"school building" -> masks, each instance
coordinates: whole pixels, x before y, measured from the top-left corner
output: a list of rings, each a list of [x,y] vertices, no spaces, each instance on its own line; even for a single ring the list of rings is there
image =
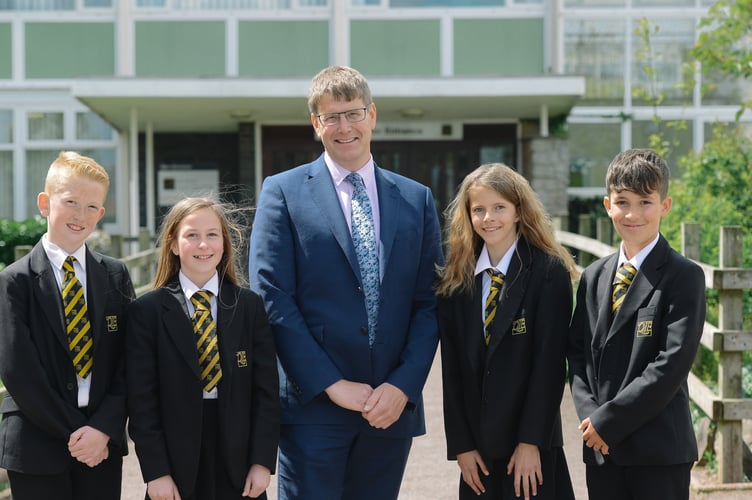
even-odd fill
[[[22,220],[37,214],[36,201],[48,165],[61,149],[71,149],[96,158],[112,175],[104,229],[132,235],[141,225],[155,230],[161,212],[183,194],[223,192],[242,204],[253,205],[263,177],[317,157],[322,151],[311,126],[306,100],[310,78],[326,65],[351,65],[368,77],[379,115],[372,148],[377,163],[431,186],[441,209],[446,205],[463,175],[483,162],[502,161],[526,174],[552,214],[566,213],[568,194],[599,194],[608,161],[621,149],[646,145],[655,109],[633,97],[632,88],[655,83],[667,97],[660,110],[663,119],[684,118],[689,127],[679,132],[683,149],[700,148],[715,120],[732,121],[744,88],[724,81],[711,93],[684,95],[676,88],[687,53],[698,35],[696,25],[713,0],[0,0],[0,217]],[[647,82],[636,56],[638,21],[645,17],[660,27],[651,44],[659,81]]]

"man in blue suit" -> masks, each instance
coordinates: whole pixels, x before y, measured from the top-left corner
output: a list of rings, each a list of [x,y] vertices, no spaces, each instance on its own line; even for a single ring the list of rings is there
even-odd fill
[[[312,79],[308,102],[312,124],[326,151],[316,160],[264,180],[251,237],[249,276],[252,288],[262,295],[275,336],[278,353],[282,418],[278,474],[278,499],[377,500],[396,499],[413,437],[426,433],[421,392],[434,356],[438,338],[434,297],[435,266],[442,263],[439,224],[430,188],[375,166],[370,150],[371,135],[376,123],[376,111],[366,79],[353,68],[335,66],[324,69]],[[359,240],[375,237],[372,265],[362,264]],[[355,171],[363,182],[359,188],[348,175]],[[364,218],[368,221],[366,233],[361,225]]]

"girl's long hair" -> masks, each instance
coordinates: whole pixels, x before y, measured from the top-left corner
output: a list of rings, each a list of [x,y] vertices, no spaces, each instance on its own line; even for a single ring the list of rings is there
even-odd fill
[[[472,290],[477,259],[483,247],[483,240],[473,229],[470,214],[469,190],[474,187],[483,186],[495,191],[506,200],[514,204],[519,218],[517,225],[517,233],[525,238],[529,243],[542,251],[559,259],[574,277],[577,272],[573,258],[564,247],[555,240],[551,222],[542,203],[525,178],[507,165],[500,163],[483,164],[467,175],[461,184],[455,197],[446,209],[447,226],[445,230],[447,245],[447,257],[445,266],[439,269],[440,280],[436,292],[442,296],[449,296],[456,292]]]

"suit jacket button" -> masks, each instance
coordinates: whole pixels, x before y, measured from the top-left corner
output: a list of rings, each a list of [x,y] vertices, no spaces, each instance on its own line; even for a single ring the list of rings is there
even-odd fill
[[[76,385],[71,382],[68,382],[66,386],[67,390],[72,391]]]
[[[360,330],[361,334],[366,335],[368,334],[368,330],[367,327],[361,327]]]
[[[358,285],[357,290],[359,293],[363,293],[363,290],[361,286],[359,286]]]

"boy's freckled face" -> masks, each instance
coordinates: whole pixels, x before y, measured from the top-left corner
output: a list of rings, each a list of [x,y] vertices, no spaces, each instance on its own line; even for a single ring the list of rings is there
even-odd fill
[[[631,251],[630,259],[637,252],[653,241],[658,234],[662,217],[668,214],[671,207],[672,201],[669,196],[662,200],[658,192],[653,192],[647,195],[641,195],[627,190],[619,192],[611,192],[604,200],[604,206],[613,222],[615,229],[622,239],[626,248]]]
[[[75,252],[92,232],[105,213],[104,203],[106,195],[106,189],[102,184],[87,178],[73,176],[61,179],[53,192],[49,193],[44,192],[39,194],[37,202],[40,214],[48,219],[47,238],[53,243],[69,253]]]

